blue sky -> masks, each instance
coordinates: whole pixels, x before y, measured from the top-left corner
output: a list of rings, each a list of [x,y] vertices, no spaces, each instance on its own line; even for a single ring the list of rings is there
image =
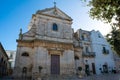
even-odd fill
[[[16,50],[17,48],[16,38],[17,40],[20,28],[22,28],[23,32],[27,32],[27,29],[33,13],[34,15],[38,9],[39,10],[52,7],[54,6],[53,2],[55,1],[53,0],[0,0],[0,41],[5,49],[6,50]],[[72,29],[73,27],[76,32],[76,30],[81,28],[82,29],[87,30],[89,31],[94,29],[95,30],[99,30],[103,35],[107,34],[110,30],[110,26],[101,22],[96,20],[92,20],[89,16],[88,11],[89,11],[89,7],[85,6],[87,4],[85,3],[84,3],[79,0],[55,0],[57,4],[57,7],[60,9],[72,18],[73,20]]]

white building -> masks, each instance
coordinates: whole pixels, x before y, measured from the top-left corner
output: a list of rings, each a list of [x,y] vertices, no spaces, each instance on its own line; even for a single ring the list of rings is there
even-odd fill
[[[10,50],[6,50],[7,56],[8,54],[9,62],[8,60],[10,68],[13,69],[15,65],[16,52],[17,51]]]
[[[92,73],[93,74],[108,73],[109,71],[113,71],[112,70],[115,66],[114,58],[113,53],[113,52],[110,46],[106,40],[99,31],[93,31],[95,30],[90,31],[82,30],[83,29],[78,29],[76,33],[77,34],[80,41],[80,45],[82,45],[82,57],[84,61],[86,75],[87,73],[88,75]]]
[[[99,31],[96,31],[92,30],[91,33],[91,43],[93,51],[93,53],[94,51],[96,56],[95,57],[95,61],[96,73],[99,74],[102,72],[105,73],[107,73],[112,70],[115,66],[115,64],[113,56],[113,52],[110,46],[106,40]]]

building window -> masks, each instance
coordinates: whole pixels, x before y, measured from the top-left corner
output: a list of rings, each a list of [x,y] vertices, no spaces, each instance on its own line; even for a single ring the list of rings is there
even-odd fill
[[[103,54],[109,54],[109,50],[107,50],[104,46],[103,48]]]
[[[26,52],[25,52],[21,54],[23,55],[21,56],[25,56],[28,57],[30,55]]]
[[[98,38],[101,38],[101,36],[102,35],[98,34]]]
[[[103,53],[106,53],[106,49],[107,48],[103,47]]]
[[[82,40],[84,40],[84,35],[82,35]]]
[[[89,51],[87,46],[84,48],[86,49],[86,53],[90,52]]]
[[[56,23],[54,23],[52,28],[54,32],[55,31],[58,31],[58,27]]]
[[[83,33],[81,37],[82,39],[83,40],[88,41],[89,39],[89,38],[88,34],[84,33]]]

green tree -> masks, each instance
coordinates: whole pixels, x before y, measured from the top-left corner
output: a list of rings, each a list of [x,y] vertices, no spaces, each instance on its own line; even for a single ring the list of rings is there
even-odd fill
[[[120,0],[91,0],[90,2],[89,0],[89,5],[91,8],[89,14],[90,12],[90,16],[94,19],[97,19],[103,21],[107,23],[110,23],[112,27],[112,29],[111,33],[107,35],[107,39],[113,47],[114,49],[117,53],[118,54],[120,55]],[[114,20],[115,22],[112,21]]]
[[[95,18],[99,20],[106,21],[104,22],[112,23],[112,19],[115,19],[116,21],[117,26],[120,28],[120,0],[93,0],[89,1],[89,6],[91,7],[90,12],[90,16],[94,19]]]
[[[120,56],[120,29],[116,29],[116,27],[114,26],[112,26],[112,31],[108,34],[106,36],[107,41],[111,44],[112,48],[116,51],[119,56]]]

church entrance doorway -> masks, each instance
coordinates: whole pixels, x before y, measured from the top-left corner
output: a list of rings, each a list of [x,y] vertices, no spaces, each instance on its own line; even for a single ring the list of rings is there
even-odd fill
[[[51,74],[60,74],[60,56],[58,55],[51,55]]]

